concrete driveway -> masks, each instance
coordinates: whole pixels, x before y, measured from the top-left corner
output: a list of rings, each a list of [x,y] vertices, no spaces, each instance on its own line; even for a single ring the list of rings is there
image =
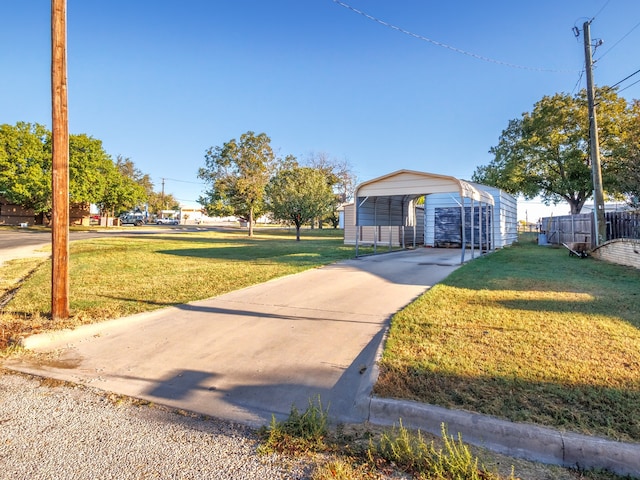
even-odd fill
[[[319,398],[334,421],[362,421],[368,417],[370,392],[377,373],[375,362],[392,315],[458,267],[460,250],[420,249],[359,258],[289,276],[206,300],[80,328],[70,332],[38,335],[27,339],[26,346],[39,352],[51,352],[32,358],[16,358],[5,362],[5,367],[38,375],[87,384],[105,390],[255,426],[269,423],[272,414],[284,419],[294,404],[301,410]]]

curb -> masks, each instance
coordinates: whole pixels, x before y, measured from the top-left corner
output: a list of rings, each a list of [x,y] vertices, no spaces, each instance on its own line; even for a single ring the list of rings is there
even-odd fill
[[[75,341],[89,337],[103,334],[111,328],[115,327],[126,326],[150,319],[159,314],[165,313],[167,309],[176,308],[178,307],[170,306],[147,312],[143,312],[127,316],[95,323],[82,325],[74,328],[48,331],[26,337],[21,339],[19,345],[24,348],[30,350],[34,350],[58,341],[63,338],[67,341],[67,345]]]
[[[400,419],[405,427],[422,430],[440,436],[442,423],[446,424],[449,434],[459,433],[465,442],[510,456],[565,467],[585,469],[605,469],[620,475],[628,475],[640,477],[640,444],[626,443],[551,429],[530,424],[515,423],[484,415],[413,402],[371,397],[369,422],[380,425],[395,425]]]

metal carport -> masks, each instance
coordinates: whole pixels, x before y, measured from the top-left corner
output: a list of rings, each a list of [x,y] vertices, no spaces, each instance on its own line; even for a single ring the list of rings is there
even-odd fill
[[[461,211],[461,224],[462,244],[461,263],[464,262],[467,241],[465,229],[465,207],[471,206],[471,256],[475,256],[474,223],[476,203],[481,210],[484,205],[488,210],[494,207],[494,198],[488,193],[478,189],[470,183],[453,177],[409,170],[399,170],[395,172],[361,183],[356,189],[354,195],[356,227],[363,226],[387,226],[412,227],[414,232],[414,248],[416,229],[415,208],[417,198],[436,193],[448,193],[458,198]],[[482,253],[482,221],[479,220],[479,248]],[[493,250],[493,235],[487,235],[487,250]],[[485,215],[487,233],[491,227],[490,215]],[[356,256],[358,256],[359,240],[358,228],[356,228]]]

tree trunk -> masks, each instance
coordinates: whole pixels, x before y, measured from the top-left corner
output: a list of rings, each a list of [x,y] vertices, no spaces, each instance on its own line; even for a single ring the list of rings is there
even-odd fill
[[[296,217],[294,221],[296,229],[296,241],[300,241],[300,233],[301,223],[299,217]]]
[[[584,205],[586,198],[579,198],[577,199],[567,199],[568,202],[570,206],[570,211],[571,215],[576,215],[580,214],[581,210]]]
[[[253,228],[254,214],[253,207],[250,207],[249,213],[248,226],[249,230],[248,231],[248,236],[251,237],[253,236]]]

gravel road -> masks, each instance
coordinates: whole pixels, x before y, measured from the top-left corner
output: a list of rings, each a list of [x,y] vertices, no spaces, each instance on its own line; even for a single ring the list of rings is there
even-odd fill
[[[82,386],[78,386],[6,372],[0,369],[0,479],[279,479],[307,479],[311,467],[303,461],[289,459],[274,455],[266,456],[256,454],[257,438],[254,431],[244,426],[142,403]]]

